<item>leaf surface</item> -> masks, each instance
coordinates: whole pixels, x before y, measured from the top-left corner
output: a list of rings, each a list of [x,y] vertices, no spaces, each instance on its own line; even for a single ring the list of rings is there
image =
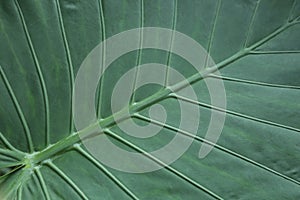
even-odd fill
[[[0,190],[0,199],[300,199],[300,145],[299,141],[300,95],[300,56],[300,0],[186,0],[120,1],[96,0],[84,1],[68,0],[36,1],[1,0],[0,9]],[[213,72],[220,69],[226,89],[227,103],[226,110],[211,105],[211,100],[205,82],[199,77],[192,84],[199,101],[192,101],[188,96],[164,97],[156,100],[168,111],[166,123],[155,122],[155,126],[162,128],[158,135],[145,140],[132,137],[123,132],[115,125],[107,127],[105,134],[118,146],[133,152],[150,152],[167,144],[178,132],[184,135],[190,134],[184,130],[177,130],[180,119],[179,101],[198,106],[201,114],[199,130],[190,148],[175,162],[161,170],[149,173],[135,174],[121,172],[104,165],[89,154],[80,141],[72,119],[72,91],[75,78],[81,64],[90,51],[103,40],[123,31],[140,27],[161,27],[176,30],[189,36],[203,46],[216,62],[216,66],[206,66],[213,71],[205,79],[222,79]],[[190,80],[196,72],[187,61],[172,53],[153,49],[146,49],[128,53],[118,58],[109,68],[100,82],[97,108],[100,118],[109,119],[112,113],[110,105],[111,94],[115,84],[124,73],[137,65],[152,62],[164,64],[177,70]],[[199,149],[204,139],[213,110],[227,113],[224,129],[215,147],[205,159],[198,159]],[[157,92],[165,91],[164,87],[151,85],[138,89],[134,97],[136,102],[145,102],[148,96],[155,100]],[[148,106],[144,109],[134,113],[136,124],[149,124]],[[157,163],[161,160],[151,158]],[[160,42],[159,36],[156,42]]]

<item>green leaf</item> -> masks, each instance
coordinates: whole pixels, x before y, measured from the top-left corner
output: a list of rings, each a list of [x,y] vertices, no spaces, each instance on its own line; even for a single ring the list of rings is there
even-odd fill
[[[0,8],[0,199],[300,199],[300,156],[299,152],[300,114],[300,81],[299,77],[300,69],[300,0],[155,0],[119,1],[97,0],[83,1],[71,0],[33,1],[1,0]],[[162,27],[179,31],[192,38],[204,47],[217,64],[204,69],[205,77],[201,77],[186,60],[172,53],[154,49],[137,50],[122,56],[112,63],[101,80],[99,86],[98,109],[99,123],[106,128],[104,133],[116,145],[129,151],[142,153],[154,162],[164,166],[161,160],[147,153],[165,146],[177,133],[190,137],[190,133],[185,130],[178,130],[180,119],[179,101],[199,107],[201,115],[198,133],[189,149],[175,162],[155,172],[135,174],[119,171],[103,164],[91,155],[82,144],[72,119],[72,94],[75,78],[81,64],[90,51],[105,39],[126,30],[139,27]],[[116,83],[123,74],[137,65],[151,62],[164,64],[177,70],[189,80],[198,98],[197,102],[188,96],[175,96],[165,87],[154,85],[139,88],[133,97],[138,103],[130,107],[136,123],[143,125],[150,123],[163,129],[156,136],[145,139],[131,137],[122,131],[114,122],[110,105],[112,91]],[[202,143],[212,144],[205,137],[212,111],[227,112],[226,121],[221,136],[211,152],[203,160],[197,157]],[[226,91],[227,109],[213,106],[204,80],[223,79]],[[163,105],[168,113],[166,123],[150,120],[148,107],[156,103]],[[216,69],[223,75],[216,75]]]

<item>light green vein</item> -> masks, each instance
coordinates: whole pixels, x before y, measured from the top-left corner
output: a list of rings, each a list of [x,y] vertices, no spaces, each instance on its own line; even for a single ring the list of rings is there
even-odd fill
[[[135,102],[135,92],[138,78],[139,70],[139,68],[137,66],[141,65],[143,42],[143,29],[142,29],[144,26],[144,1],[142,0],[140,0],[140,21],[139,28],[140,26],[139,37],[139,46],[137,58],[136,63],[136,68],[133,83],[132,99],[131,102]]]
[[[260,51],[250,51],[250,54],[296,54],[300,53],[300,50],[293,50],[277,51],[264,51],[258,50]]]
[[[18,188],[17,193],[17,198],[18,200],[22,200],[22,198],[23,186],[22,185]]]
[[[88,200],[88,198],[83,192],[69,177],[62,171],[53,163],[50,161],[43,163],[48,166],[58,175],[71,187],[72,187],[77,194],[82,198],[86,200]]]
[[[108,177],[124,191],[130,197],[135,200],[136,200],[140,199],[128,188],[116,177],[109,171],[99,162],[95,159],[89,154],[79,146],[79,143],[78,145],[74,145],[74,148],[82,155],[91,162],[98,168]]]
[[[101,107],[103,95],[104,81],[104,68],[105,64],[106,46],[106,32],[105,27],[104,12],[102,2],[102,0],[98,0],[99,18],[100,22],[101,36],[103,44],[102,47],[102,61],[101,72],[102,76],[100,80],[98,94],[97,93],[98,98],[97,107],[97,116],[99,120],[101,117]]]
[[[21,154],[17,152],[13,151],[0,148],[0,155],[3,155],[11,158],[17,161],[13,164],[14,166],[20,164],[18,161],[22,160],[24,155],[25,154]]]
[[[260,168],[278,176],[294,183],[298,185],[300,185],[300,182],[279,172],[268,167],[260,163],[249,158],[231,150],[220,145],[212,143],[210,141],[198,136],[196,136],[188,132],[177,128],[167,124],[162,123],[158,121],[144,116],[140,114],[135,114],[134,116],[139,119],[146,121],[146,122],[155,124],[161,127],[163,127],[172,131],[180,133],[195,139],[200,142],[202,142],[210,145],[222,151],[240,159],[244,161],[252,164]]]
[[[294,10],[296,6],[297,1],[295,0],[294,1],[290,10],[290,12],[288,18],[288,22],[292,20],[292,15]]]
[[[250,49],[250,51],[252,51],[256,49],[258,47],[264,44],[273,38],[278,35],[282,32],[291,27],[299,23],[298,19],[294,19],[296,20],[293,20],[284,24],[284,25],[280,27],[270,34],[260,40],[249,47],[245,49]]]
[[[293,131],[300,132],[300,129],[294,127],[288,126],[278,123],[277,123],[267,120],[262,119],[244,114],[221,108],[214,106],[201,102],[197,101],[181,96],[173,94],[172,93],[171,97],[177,98],[186,102],[188,102],[197,105],[212,109],[222,112],[226,113],[239,117],[266,124],[282,128]]]
[[[25,166],[23,165],[19,164],[21,165],[19,165],[15,167],[10,171],[9,171],[6,173],[0,176],[0,182],[6,178],[10,175],[11,175],[19,170]],[[16,185],[18,184],[16,183],[15,182],[13,187],[17,187],[20,185]]]
[[[173,30],[172,32],[170,44],[167,60],[167,64],[166,62],[167,67],[166,71],[165,80],[164,86],[167,87],[169,82],[169,72],[171,60],[172,55],[172,51],[174,42],[174,37],[176,29],[177,21],[178,4],[178,1],[176,0],[174,0],[173,16],[172,21],[172,30]]]
[[[256,81],[247,80],[236,78],[228,77],[224,76],[220,76],[212,74],[207,77],[210,77],[220,79],[228,81],[243,83],[248,84],[264,86],[271,87],[279,88],[294,89],[300,89],[300,86],[289,85],[275,84],[268,83],[264,82]]]
[[[11,150],[19,153],[24,153],[14,147],[6,138],[0,131],[0,139],[7,148]]]
[[[34,61],[37,72],[42,89],[43,96],[45,109],[45,132],[46,136],[45,141],[46,145],[50,143],[49,140],[50,140],[49,131],[49,126],[50,122],[49,117],[50,117],[49,108],[49,103],[46,85],[44,79],[39,62],[33,45],[32,42],[27,26],[21,9],[17,0],[15,0],[15,4],[17,8],[26,37],[32,56]]]
[[[10,84],[4,71],[3,70],[1,64],[0,67],[0,74],[3,80],[7,90],[10,96],[16,110],[20,119],[21,123],[22,123],[25,134],[27,140],[29,151],[33,152],[33,144],[31,135],[29,127],[26,120],[23,112],[18,101]],[[12,149],[18,151],[7,141],[8,142],[4,142]],[[0,137],[5,139],[4,136],[2,136]]]
[[[256,3],[253,14],[251,18],[249,26],[247,32],[245,41],[244,46],[244,48],[246,48],[251,34],[252,33],[251,30],[253,26],[255,19],[256,14],[261,0],[258,0]]]
[[[215,13],[216,13],[213,22],[214,20],[212,27],[210,37],[208,43],[207,55],[205,59],[205,62],[204,67],[206,68],[208,64],[209,55],[211,54],[211,50],[214,36],[215,31],[218,19],[221,8],[222,0],[218,0],[216,11]]]
[[[166,164],[162,161],[157,158],[146,151],[142,149],[134,144],[119,136],[112,131],[107,129],[103,131],[105,133],[116,139],[129,147],[141,153],[145,156],[152,160],[163,167],[169,171],[182,179],[187,182],[199,189],[203,191],[212,197],[213,197],[216,199],[222,199],[221,197],[210,190],[199,184],[199,183],[187,176],[170,166]]]
[[[35,172],[38,179],[40,183],[41,187],[42,190],[46,200],[50,200],[50,196],[46,185],[43,177],[39,169],[40,168],[35,168]]]
[[[73,130],[73,107],[72,109],[73,101],[73,90],[74,76],[72,60],[69,47],[67,38],[65,30],[64,25],[63,19],[60,6],[59,0],[56,0],[56,4],[58,15],[59,22],[60,24],[60,28],[62,35],[65,49],[67,57],[68,67],[69,71],[70,87],[70,93],[71,97],[70,106],[70,125],[69,129],[72,134]]]

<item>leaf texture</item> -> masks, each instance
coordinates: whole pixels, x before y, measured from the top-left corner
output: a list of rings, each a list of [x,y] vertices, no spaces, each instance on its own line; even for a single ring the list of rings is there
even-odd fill
[[[0,0],[0,182],[0,199],[300,199],[300,145],[299,141],[300,125],[299,121],[300,115],[300,78],[300,0],[152,0],[117,1],[99,0],[79,1],[75,0],[27,1],[14,0],[8,1]],[[192,82],[198,98],[197,102],[186,96],[170,94],[156,100],[165,107],[168,116],[165,123],[151,119],[148,114],[151,103],[144,108],[133,113],[136,123],[143,124],[151,123],[163,129],[154,137],[144,140],[129,136],[115,125],[107,126],[104,133],[117,145],[130,151],[142,153],[154,162],[163,164],[161,160],[146,153],[162,147],[171,140],[177,132],[191,138],[189,131],[177,129],[180,118],[179,101],[198,106],[201,114],[199,129],[193,143],[180,159],[160,170],[150,173],[134,174],[122,172],[106,166],[93,157],[82,144],[73,123],[72,96],[74,80],[82,62],[91,50],[102,41],[120,32],[139,27],[161,27],[176,30],[189,36],[202,45],[216,62],[215,66],[206,65],[207,77],[201,78],[187,61],[172,53],[153,49],[141,49],[122,56],[112,63],[100,81],[96,106],[99,119],[108,119],[112,114],[110,105],[112,91],[116,83],[123,74],[135,66],[151,62],[164,64],[177,70]],[[205,138],[212,110],[227,113],[224,129],[215,147],[205,159],[198,159],[199,148],[203,142],[210,144]],[[223,79],[226,89],[227,109],[212,106],[208,90],[203,79]],[[162,86],[145,86],[134,93],[133,100],[137,102],[145,102],[147,98],[165,90]],[[170,74],[166,73],[165,86],[173,85],[168,80]],[[138,79],[140,74],[137,70],[133,85]],[[223,76],[215,75],[214,70],[219,70]],[[159,36],[155,42],[161,42]]]

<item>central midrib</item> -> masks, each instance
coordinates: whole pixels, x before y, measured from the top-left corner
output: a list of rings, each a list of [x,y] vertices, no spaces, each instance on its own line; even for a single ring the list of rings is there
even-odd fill
[[[46,160],[50,159],[59,152],[61,152],[69,148],[73,145],[80,142],[82,137],[83,138],[88,136],[92,133],[89,132],[94,129],[96,126],[100,126],[102,130],[107,129],[114,125],[118,122],[129,118],[127,110],[128,109],[130,114],[138,112],[164,99],[168,98],[170,94],[180,90],[184,88],[190,84],[192,84],[204,78],[225,66],[248,54],[255,49],[271,39],[289,27],[299,22],[296,19],[292,21],[285,24],[273,32],[249,47],[243,49],[237,52],[237,53],[212,67],[205,68],[201,71],[178,83],[168,87],[162,89],[152,95],[137,103],[133,103],[116,113],[104,119],[101,119],[87,127],[77,132],[76,132],[52,145],[39,152],[34,153],[32,157],[33,163],[38,164]],[[99,136],[103,131],[98,133]]]
[[[109,128],[114,125],[118,122],[122,121],[130,117],[125,110],[128,109],[130,114],[138,112],[160,101],[169,97],[169,95],[184,88],[188,85],[198,81],[206,77],[220,68],[247,54],[251,50],[243,50],[215,66],[214,67],[206,68],[199,73],[195,74],[187,79],[169,87],[167,87],[157,92],[141,101],[136,103],[134,103],[114,114],[104,119],[102,119],[79,131],[74,133],[67,137],[37,153],[33,157],[33,162],[37,164],[41,162],[50,158],[59,152],[64,151],[64,150],[81,141],[81,138],[84,138],[90,135],[92,130],[97,126],[101,127],[102,130]],[[103,133],[102,131],[97,134]]]

